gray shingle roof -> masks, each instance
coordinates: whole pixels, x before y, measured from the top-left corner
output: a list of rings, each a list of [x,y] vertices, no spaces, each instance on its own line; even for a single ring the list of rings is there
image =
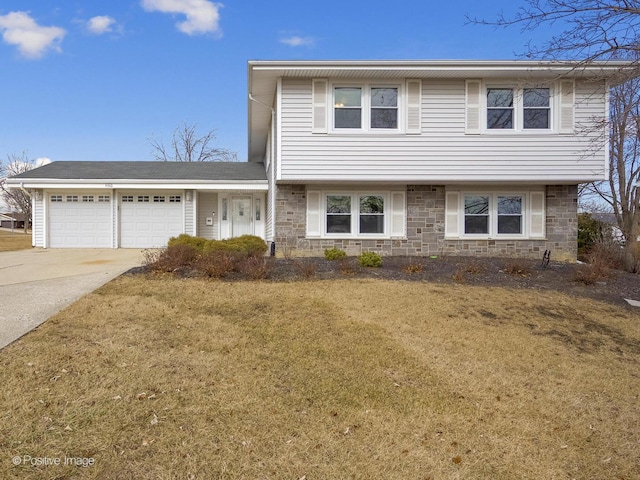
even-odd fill
[[[16,179],[102,180],[152,180],[165,181],[169,180],[186,181],[266,181],[266,175],[264,164],[252,162],[159,162],[137,161],[57,161],[12,177]]]

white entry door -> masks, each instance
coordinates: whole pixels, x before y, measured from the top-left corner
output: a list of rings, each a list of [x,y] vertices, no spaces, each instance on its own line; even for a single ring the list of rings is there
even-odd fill
[[[233,197],[231,201],[232,207],[232,213],[231,217],[232,223],[232,237],[236,237],[244,235],[253,235],[253,227],[251,201],[251,197]]]

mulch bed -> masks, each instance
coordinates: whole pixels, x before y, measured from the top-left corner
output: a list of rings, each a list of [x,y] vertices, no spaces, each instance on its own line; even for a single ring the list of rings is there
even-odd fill
[[[640,275],[611,269],[606,277],[592,278],[589,284],[577,279],[588,277],[590,265],[551,262],[544,267],[539,260],[494,258],[454,257],[383,257],[383,265],[379,268],[367,268],[359,266],[355,257],[349,257],[343,260],[332,261],[316,257],[301,258],[268,258],[263,276],[264,280],[288,282],[308,279],[318,280],[344,278],[361,279],[365,278],[485,286],[494,286],[532,290],[531,294],[543,297],[546,291],[554,290],[577,297],[586,297],[608,302],[640,311],[637,307],[631,307],[624,299],[640,300]],[[173,274],[182,277],[203,277],[200,273],[188,268],[175,270]],[[247,274],[233,272],[222,280],[227,281],[241,281],[247,279]],[[131,274],[149,273],[148,267],[140,267],[127,272]]]

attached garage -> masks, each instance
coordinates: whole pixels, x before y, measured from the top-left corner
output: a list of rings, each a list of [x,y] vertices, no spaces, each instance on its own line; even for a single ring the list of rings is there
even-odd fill
[[[124,248],[145,248],[165,246],[169,238],[183,233],[184,225],[184,218],[183,195],[176,192],[170,194],[157,192],[137,192],[120,194],[120,246]]]
[[[111,162],[74,161],[51,163],[8,179],[8,185],[31,191],[33,218],[33,246],[47,248],[149,248],[166,246],[169,238],[184,233],[218,239],[249,233],[265,238],[266,203],[268,186],[264,164],[240,162]]]
[[[112,212],[111,195],[100,194],[92,192],[76,193],[66,193],[49,194],[48,213],[49,246],[55,248],[107,248],[112,247]]]

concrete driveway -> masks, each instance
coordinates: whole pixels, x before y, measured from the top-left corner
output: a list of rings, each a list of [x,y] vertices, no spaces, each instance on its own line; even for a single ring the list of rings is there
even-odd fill
[[[142,264],[142,251],[135,249],[33,249],[10,252],[0,252],[0,349],[11,343],[36,327],[67,306],[126,271]]]

